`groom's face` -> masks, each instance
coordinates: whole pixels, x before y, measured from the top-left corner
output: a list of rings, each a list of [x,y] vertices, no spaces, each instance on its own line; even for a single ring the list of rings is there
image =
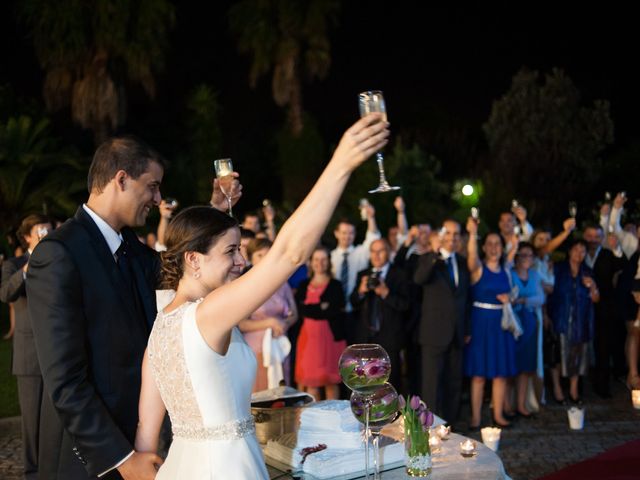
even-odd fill
[[[131,227],[143,226],[149,213],[154,206],[158,206],[161,200],[160,186],[163,176],[163,169],[157,162],[149,162],[147,170],[137,178],[128,177],[124,180],[126,187],[123,192],[124,196],[123,201],[122,213],[124,225]]]

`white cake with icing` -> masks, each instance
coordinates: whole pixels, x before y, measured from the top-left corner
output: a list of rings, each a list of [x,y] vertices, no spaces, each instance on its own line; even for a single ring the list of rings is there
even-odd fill
[[[299,430],[295,433],[286,434],[268,442],[264,450],[267,463],[272,459],[291,468],[295,471],[302,471],[319,479],[343,476],[364,470],[364,448],[362,426],[355,418],[351,412],[349,401],[343,400],[330,400],[313,403],[304,408],[300,416]],[[382,436],[380,452],[381,466],[384,470],[385,465],[396,464],[403,461],[404,445]],[[309,454],[303,463],[302,448],[315,447],[320,444],[326,445],[326,449]]]

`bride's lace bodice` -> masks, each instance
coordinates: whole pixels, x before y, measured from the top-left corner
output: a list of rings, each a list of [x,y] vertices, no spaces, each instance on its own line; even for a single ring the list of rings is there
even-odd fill
[[[195,320],[195,313],[198,302],[187,302],[170,313],[159,312],[149,339],[148,354],[152,373],[171,419],[174,436],[196,439],[224,439],[241,437],[254,430],[250,412],[250,398],[256,370],[256,360],[254,354],[246,344],[237,328],[233,329],[228,350],[225,355],[218,354],[209,347],[202,337]]]

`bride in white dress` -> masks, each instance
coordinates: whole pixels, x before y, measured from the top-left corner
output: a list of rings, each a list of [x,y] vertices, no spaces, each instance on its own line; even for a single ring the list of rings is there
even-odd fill
[[[345,132],[329,164],[307,197],[284,225],[269,252],[259,264],[240,278],[245,263],[240,253],[240,233],[235,220],[210,207],[192,207],[178,214],[169,226],[166,235],[167,252],[163,253],[163,273],[165,285],[176,291],[175,298],[157,315],[143,363],[138,428],[135,445],[137,451],[156,453],[161,425],[166,409],[172,421],[173,441],[165,462],[159,469],[156,480],[189,479],[267,479],[268,475],[256,436],[250,409],[250,398],[256,370],[255,356],[243,339],[236,325],[267,300],[309,256],[316,245],[352,172],[365,160],[387,143],[388,124],[382,122],[380,114],[370,114],[357,122]]]

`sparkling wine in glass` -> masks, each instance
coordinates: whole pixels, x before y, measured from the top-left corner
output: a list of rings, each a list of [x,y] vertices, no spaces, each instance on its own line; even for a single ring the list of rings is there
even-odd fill
[[[398,395],[394,387],[390,383],[386,383],[377,387],[374,392],[368,395],[364,395],[355,391],[351,394],[350,401],[351,409],[356,419],[366,426],[368,423],[368,429],[365,429],[365,435],[372,438],[374,475],[374,480],[378,480],[380,476],[379,445],[379,438],[382,427],[396,420],[400,414],[399,410]]]
[[[234,179],[233,174],[233,166],[231,158],[225,158],[223,159],[214,160],[214,166],[217,179],[218,178],[221,191],[226,197],[228,205],[228,212],[229,216],[233,216],[232,211],[231,194],[231,190]]]
[[[575,219],[577,215],[577,203],[573,201],[571,202],[569,202],[568,209],[570,217]]]
[[[369,415],[371,411],[371,399],[380,388],[385,385],[389,378],[391,370],[390,358],[386,351],[378,344],[354,344],[344,350],[339,360],[339,371],[342,379],[346,386],[361,396],[364,410],[365,440],[365,477],[369,479]]]
[[[366,91],[359,94],[359,109],[361,117],[363,117],[370,113],[379,112],[383,114],[383,121],[387,122],[387,115],[385,102],[382,91],[376,90],[371,91]],[[379,186],[368,193],[379,193],[393,191],[401,189],[397,186],[390,186],[387,180],[384,169],[383,156],[382,152],[377,152],[376,156],[379,173]]]

